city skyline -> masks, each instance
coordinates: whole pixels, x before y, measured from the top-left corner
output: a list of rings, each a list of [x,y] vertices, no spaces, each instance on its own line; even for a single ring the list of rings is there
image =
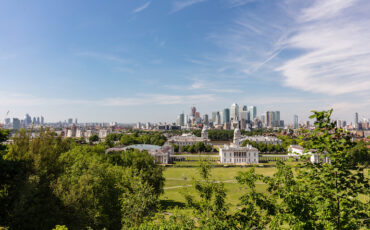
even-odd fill
[[[70,117],[78,118],[80,122],[113,122],[134,123],[138,121],[174,121],[177,115],[194,104],[203,113],[211,117],[213,111],[221,111],[236,102],[240,105],[255,105],[258,109],[257,117],[265,111],[281,111],[281,119],[291,123],[295,114],[302,120],[307,120],[311,110],[323,110],[334,108],[333,118],[353,122],[354,111],[359,113],[359,118],[370,118],[370,67],[370,47],[366,38],[370,36],[369,21],[370,2],[366,1],[331,0],[304,2],[298,0],[282,1],[227,0],[223,1],[198,0],[152,1],[141,0],[129,2],[112,1],[103,5],[100,1],[79,2],[75,1],[52,2],[46,1],[25,2],[3,1],[0,10],[0,82],[0,120],[10,111],[9,117],[23,118],[26,113],[43,116],[50,122],[64,121]]]

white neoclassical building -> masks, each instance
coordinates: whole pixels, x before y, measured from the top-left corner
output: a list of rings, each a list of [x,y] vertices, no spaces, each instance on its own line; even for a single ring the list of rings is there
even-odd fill
[[[168,143],[171,144],[175,144],[181,147],[181,146],[188,145],[193,145],[199,143],[197,142],[202,142],[205,144],[210,144],[210,141],[208,137],[208,127],[204,126],[201,133],[201,137],[198,137],[192,134],[188,134],[186,133],[180,136],[174,136],[168,139]]]
[[[244,164],[255,164],[259,163],[258,159],[259,155],[259,151],[255,148],[250,145],[243,146],[245,147],[240,146],[240,138],[241,136],[240,131],[237,127],[234,131],[234,137],[233,141],[234,142],[229,145],[224,145],[224,147],[220,148],[219,151],[220,159],[220,163]]]

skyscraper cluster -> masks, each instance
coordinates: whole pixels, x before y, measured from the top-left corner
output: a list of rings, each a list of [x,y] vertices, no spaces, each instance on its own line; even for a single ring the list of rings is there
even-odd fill
[[[231,129],[237,127],[243,129],[247,129],[251,128],[254,123],[258,125],[259,120],[256,120],[257,116],[257,110],[256,106],[247,106],[245,105],[241,107],[236,103],[234,103],[228,108],[224,108],[223,110],[217,111],[213,111],[210,118],[207,113],[200,117],[200,113],[193,105],[190,110],[190,115],[182,113],[178,115],[176,124],[184,128],[188,128],[196,126],[205,125],[221,129]],[[259,126],[263,126],[260,123]]]

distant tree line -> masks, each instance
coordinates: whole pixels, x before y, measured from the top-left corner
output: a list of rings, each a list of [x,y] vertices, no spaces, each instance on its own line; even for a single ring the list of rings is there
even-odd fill
[[[258,142],[248,140],[244,140],[246,141],[243,141],[242,146],[246,146],[248,144],[252,146],[253,147],[257,148],[260,152],[265,153],[281,153],[286,152],[286,148],[285,150],[282,145],[278,144],[271,144],[267,143],[267,144],[262,142],[256,143]]]
[[[199,142],[193,145],[188,145],[180,146],[175,144],[171,145],[174,147],[174,152],[185,152],[192,153],[209,152],[217,152],[217,150],[212,147],[212,145],[202,143],[204,142]]]

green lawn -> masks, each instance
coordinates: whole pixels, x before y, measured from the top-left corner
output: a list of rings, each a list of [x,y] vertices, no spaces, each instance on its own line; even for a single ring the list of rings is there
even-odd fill
[[[170,212],[177,206],[184,212],[190,212],[190,210],[185,208],[184,198],[182,193],[186,191],[191,194],[195,194],[193,188],[191,187],[192,183],[192,178],[199,178],[198,167],[192,167],[186,168],[184,167],[167,167],[164,172],[164,176],[166,179],[164,189],[164,193],[161,197],[161,204],[166,210]],[[235,177],[238,175],[238,172],[244,172],[251,169],[249,167],[217,167],[212,169],[211,174],[215,180],[224,182],[227,193],[227,201],[230,205],[230,210],[234,211],[239,202],[239,199],[246,190],[246,188],[236,183]],[[265,175],[266,176],[272,176],[276,171],[276,167],[256,167],[256,173]],[[263,192],[266,191],[267,185],[261,183],[256,185],[257,191]],[[359,197],[363,202],[370,198],[364,194]],[[293,161],[288,163],[293,164]]]
[[[194,167],[190,168],[174,168],[165,168],[164,175],[166,179],[164,189],[164,193],[161,198],[162,198],[162,205],[166,207],[169,212],[172,209],[177,206],[180,208],[184,208],[185,204],[182,192],[187,192],[194,195],[194,189],[191,187],[192,183],[192,178],[199,178],[198,169]],[[227,202],[229,203],[232,210],[238,205],[239,199],[245,190],[242,185],[237,184],[235,178],[239,172],[250,170],[250,167],[231,167],[229,168],[213,168],[211,172],[213,177],[217,181],[221,181],[225,183],[225,187],[227,190]],[[276,172],[276,168],[256,168],[256,172],[268,176],[272,176]],[[267,186],[263,184],[257,184],[257,190],[261,191],[265,191]],[[190,211],[185,209],[184,209],[184,211]]]

